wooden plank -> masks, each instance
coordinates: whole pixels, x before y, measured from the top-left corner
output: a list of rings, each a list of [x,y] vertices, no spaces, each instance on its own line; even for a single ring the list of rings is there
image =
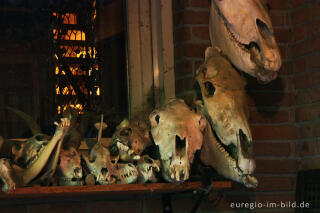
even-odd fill
[[[152,71],[153,67],[152,60],[152,49],[151,34],[150,11],[150,0],[140,0],[140,15],[139,19],[140,27],[141,52],[141,68],[142,73],[141,74],[142,82],[143,102],[141,108],[143,114],[148,114],[154,109],[153,102],[153,75]]]
[[[175,97],[175,85],[174,62],[174,55],[173,32],[173,25],[172,4],[172,0],[161,0],[161,14],[162,22],[163,24],[161,25],[162,29],[162,50],[163,58],[162,56],[163,64],[163,79],[165,99],[165,102]]]
[[[33,187],[28,187],[18,188],[14,191],[7,194],[0,192],[0,200],[6,199],[19,198],[33,198],[56,197],[82,195],[92,195],[96,194],[111,195],[135,194],[166,193],[178,192],[191,191],[202,187],[202,182],[186,182],[184,183],[160,183],[138,184],[117,184],[113,185],[71,186],[62,186],[40,187],[41,186]],[[212,184],[214,189],[219,189],[230,188],[233,184],[229,181],[213,181]]]
[[[142,90],[141,65],[141,46],[139,24],[139,18],[140,10],[139,6],[140,0],[127,0],[127,20],[128,42],[128,65],[129,63],[128,70],[128,83],[129,105],[129,117],[134,117],[140,110],[142,106],[143,102]]]
[[[153,53],[152,51],[153,59],[153,65],[154,87],[154,96],[156,108],[162,105],[164,101],[164,95],[163,90],[164,92],[163,71],[162,46],[162,39],[161,24],[162,26],[161,19],[161,11],[160,5],[161,7],[160,1],[151,1],[151,10],[152,32],[152,41]]]

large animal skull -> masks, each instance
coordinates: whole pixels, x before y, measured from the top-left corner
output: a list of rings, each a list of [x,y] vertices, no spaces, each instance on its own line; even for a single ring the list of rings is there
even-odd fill
[[[57,168],[58,178],[59,185],[71,185],[69,186],[76,185],[83,185],[82,176],[82,171],[80,155],[77,149],[73,147],[69,147],[69,149],[61,149],[60,156],[60,163]]]
[[[252,158],[252,138],[248,122],[248,113],[246,101],[245,87],[246,82],[232,66],[227,59],[220,54],[215,48],[209,47],[206,51],[206,56],[204,64],[198,69],[196,78],[200,86],[204,103],[202,107],[202,111],[208,118],[218,138],[227,149],[231,155],[237,162],[237,166],[241,169],[244,174],[252,174],[255,168],[255,162]]]
[[[170,182],[181,182],[187,180],[189,176],[190,165],[193,161],[195,152],[201,148],[203,139],[202,134],[207,122],[205,118],[198,114],[190,110],[183,100],[178,99],[172,101],[162,108],[154,111],[150,114],[149,118],[151,125],[151,132],[155,143],[159,148],[162,171],[162,175],[164,179]]]
[[[223,51],[235,66],[239,69],[258,79],[260,81],[266,83],[275,79],[281,66],[281,58],[277,44],[273,35],[273,31],[272,24],[266,9],[261,0],[211,0],[209,25],[210,37],[212,46],[216,46]]]
[[[145,183],[149,181],[152,182],[157,182],[157,180],[156,173],[160,172],[160,162],[161,161],[152,159],[149,155],[145,155],[141,157],[137,164],[137,168],[139,172],[138,183]]]
[[[128,162],[134,160],[139,160],[142,153],[147,147],[151,145],[151,140],[148,127],[146,123],[142,121],[124,119],[117,128],[112,138],[111,143],[111,149],[117,149],[119,155],[121,160]]]

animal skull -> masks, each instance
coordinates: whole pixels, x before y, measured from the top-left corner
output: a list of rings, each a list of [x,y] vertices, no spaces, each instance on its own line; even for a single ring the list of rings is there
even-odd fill
[[[98,135],[97,142],[92,148],[89,153],[89,157],[85,154],[82,155],[91,174],[95,175],[95,180],[97,183],[102,185],[111,184],[115,182],[115,179],[111,177],[111,173],[115,168],[117,164],[118,159],[116,158],[112,159],[110,155],[109,149],[102,144],[101,142],[102,132],[103,128],[106,128],[107,126],[103,121],[103,115],[101,115],[101,118]]]
[[[190,165],[193,161],[195,152],[201,148],[203,139],[202,134],[207,122],[204,117],[190,110],[183,100],[177,99],[170,102],[162,108],[154,111],[150,114],[149,118],[151,125],[151,132],[155,143],[159,148],[161,159],[162,175],[164,179],[170,182],[181,182],[187,180],[189,177],[189,173]]]
[[[72,186],[73,185],[83,185],[82,176],[82,171],[80,155],[77,149],[71,146],[68,150],[62,149],[60,153],[60,163],[57,168],[58,178],[59,185],[67,186],[68,185]]]
[[[202,106],[202,111],[210,121],[213,129],[214,129],[218,138],[224,146],[226,146],[232,157],[237,160],[237,166],[241,169],[244,174],[252,174],[255,168],[255,162],[252,158],[252,138],[248,122],[248,111],[246,101],[245,87],[246,82],[232,66],[227,59],[220,54],[215,48],[209,47],[206,51],[206,56],[204,64],[198,69],[196,78],[200,86],[204,103],[205,106]]]
[[[117,185],[118,184],[127,184],[134,183],[137,181],[138,177],[138,171],[134,164],[130,163],[118,163],[115,168],[115,169],[112,173],[112,177],[115,177]]]
[[[155,160],[150,157],[148,156],[150,155],[143,155],[139,161],[138,160],[137,168],[139,172],[138,183],[145,183],[149,181],[152,182],[157,182],[157,179],[155,173],[161,172],[160,171],[160,162],[159,160]]]
[[[28,139],[25,143],[21,144],[21,148],[17,151],[15,146],[13,152],[15,156],[14,163],[18,165],[22,168],[28,168],[31,164],[37,160],[39,153],[41,153],[44,148],[48,143],[49,141],[49,137],[43,134],[39,133]]]
[[[130,120],[126,119],[121,122],[113,136],[111,142],[111,149],[115,149],[117,150],[121,160],[128,162],[135,160],[139,160],[142,153],[147,147],[151,145],[151,139],[149,135],[149,130],[147,125],[145,122],[136,120]]]
[[[211,0],[210,16],[209,21],[209,30],[212,46],[216,46],[223,51],[235,66],[239,69],[258,79],[261,82],[266,83],[275,79],[281,66],[281,58],[278,47],[273,34],[273,29],[271,21],[265,6],[260,0]]]

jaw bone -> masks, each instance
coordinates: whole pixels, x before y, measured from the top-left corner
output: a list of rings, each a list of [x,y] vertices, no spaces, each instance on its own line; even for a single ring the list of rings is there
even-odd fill
[[[205,149],[202,147],[202,153],[208,153],[204,156],[210,157],[210,152],[216,153],[218,149],[224,154],[219,157],[212,155],[212,160],[201,158],[207,162],[210,162],[210,165],[219,167],[218,171],[227,177],[237,181],[243,180],[242,176],[252,174],[255,168],[255,162],[252,156],[252,138],[247,116],[248,112],[246,102],[245,88],[246,82],[232,66],[226,58],[219,53],[217,49],[210,47],[206,51],[206,57],[204,62],[197,71],[196,78],[200,86],[204,105],[198,103],[199,110],[205,115],[210,122],[212,128],[216,134],[217,138],[210,136],[208,140],[204,142]],[[220,163],[222,164],[213,164],[214,159],[220,161],[224,157],[230,164]],[[220,168],[226,166],[226,171]],[[236,171],[230,171],[231,166]],[[236,173],[241,173],[241,175],[235,176]],[[244,184],[251,185],[246,183]]]
[[[240,169],[238,164],[237,166],[237,161],[225,150],[221,143],[219,143],[217,139],[214,135],[209,124],[205,130],[204,135],[204,144],[200,152],[200,158],[203,163],[212,167],[216,169],[218,173],[229,179],[239,182],[243,184],[249,188],[254,188],[258,186],[258,180],[253,176]]]
[[[263,83],[267,83],[275,79],[281,66],[281,58],[277,44],[274,37],[272,25],[268,14],[263,4],[260,0],[244,0],[240,1],[226,0],[212,0],[210,10],[209,27],[210,37],[212,45],[218,47],[230,60],[237,68],[256,78]]]

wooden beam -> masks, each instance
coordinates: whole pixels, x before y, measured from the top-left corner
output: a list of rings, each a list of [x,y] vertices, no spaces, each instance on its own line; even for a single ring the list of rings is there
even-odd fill
[[[125,184],[103,185],[72,186],[58,186],[42,187],[38,186],[34,187],[26,187],[18,188],[14,191],[7,194],[0,192],[0,200],[19,198],[29,199],[34,198],[56,197],[84,195],[84,196],[91,195],[124,195],[137,194],[164,193],[181,192],[192,191],[198,189],[202,187],[202,182],[186,182],[184,183],[159,183],[137,184]],[[211,183],[213,184],[213,189],[220,189],[231,188],[232,184],[230,181],[215,181]]]

